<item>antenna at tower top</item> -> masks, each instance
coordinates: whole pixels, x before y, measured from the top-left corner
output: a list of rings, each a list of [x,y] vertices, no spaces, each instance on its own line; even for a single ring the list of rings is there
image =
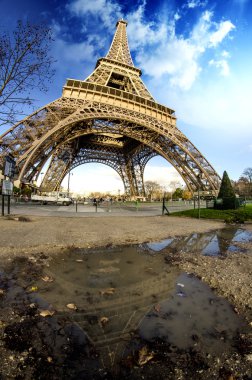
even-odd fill
[[[132,58],[130,52],[128,44],[127,34],[126,31],[127,21],[121,19],[117,21],[116,27],[116,31],[113,40],[106,58],[121,62],[125,64],[130,66],[134,66]]]
[[[119,23],[123,23],[126,24],[127,27],[128,23],[125,19],[124,21],[122,17],[121,19],[117,21],[116,26],[117,27]]]

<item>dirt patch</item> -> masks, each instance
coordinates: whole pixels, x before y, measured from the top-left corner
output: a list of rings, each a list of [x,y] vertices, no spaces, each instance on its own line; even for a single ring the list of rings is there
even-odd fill
[[[33,284],[37,277],[41,277],[41,265],[46,267],[49,256],[60,253],[66,248],[89,250],[93,247],[109,247],[119,245],[156,241],[175,236],[185,236],[195,233],[202,233],[225,227],[222,222],[170,217],[143,217],[75,218],[29,217],[29,223],[21,223],[21,219],[0,218],[1,235],[0,240],[0,254],[3,260],[11,259],[22,260],[22,256],[28,256],[27,266],[21,274],[17,272],[19,281],[15,288],[14,301],[11,308],[7,309],[5,296],[9,281],[8,277],[2,279],[2,307],[5,307],[5,314],[0,317],[0,334],[3,342],[0,346],[0,355],[5,369],[2,373],[3,378],[18,378],[22,379],[43,378],[48,374],[51,379],[63,378],[108,379],[116,378],[151,379],[155,377],[162,379],[230,379],[251,380],[252,346],[252,333],[238,335],[235,344],[236,352],[231,356],[226,354],[216,355],[203,354],[195,337],[195,347],[192,351],[178,349],[162,341],[148,342],[142,340],[137,336],[132,336],[128,350],[123,358],[116,377],[107,370],[100,370],[97,366],[98,354],[86,335],[79,336],[78,324],[66,324],[63,316],[42,318],[38,311],[24,293],[28,289],[32,290]],[[214,257],[204,256],[198,252],[163,252],[165,265],[173,265],[187,272],[195,274],[212,287],[215,292],[231,301],[235,311],[245,316],[250,326],[252,325],[251,279],[252,261],[252,250],[251,243],[236,242],[236,252],[229,252],[224,256]],[[51,349],[47,339],[53,340],[53,346],[60,352],[64,351],[64,356],[56,355]],[[246,224],[241,227],[248,231],[252,231],[252,224]],[[31,334],[35,338],[30,340]]]
[[[111,245],[118,245],[138,243],[149,241],[156,241],[171,236],[189,235],[194,232],[203,232],[215,229],[222,228],[224,224],[218,221],[211,221],[162,216],[150,217],[107,217],[98,218],[94,217],[86,218],[42,217],[35,217],[29,216],[29,223],[22,223],[18,220],[11,220],[8,218],[0,218],[0,229],[1,233],[0,244],[0,255],[10,251],[11,254],[34,250],[36,248],[42,249],[72,246],[83,248]]]

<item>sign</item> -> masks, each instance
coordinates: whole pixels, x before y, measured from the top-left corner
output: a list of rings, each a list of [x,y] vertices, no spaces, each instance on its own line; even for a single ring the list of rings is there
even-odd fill
[[[2,195],[12,195],[13,189],[13,184],[12,182],[7,180],[3,180],[2,185]]]
[[[4,175],[10,178],[13,178],[15,173],[15,161],[12,157],[8,156],[5,157],[5,158]]]

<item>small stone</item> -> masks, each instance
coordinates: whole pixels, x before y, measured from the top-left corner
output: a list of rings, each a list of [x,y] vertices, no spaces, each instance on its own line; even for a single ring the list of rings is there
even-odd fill
[[[252,361],[252,354],[247,354],[249,355],[245,355],[246,360],[248,361]]]
[[[103,328],[109,321],[110,320],[106,317],[101,317],[100,319],[100,323],[102,326]]]

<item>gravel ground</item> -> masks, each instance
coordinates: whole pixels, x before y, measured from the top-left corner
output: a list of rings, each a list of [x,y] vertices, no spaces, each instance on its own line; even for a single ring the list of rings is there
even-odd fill
[[[140,243],[148,241],[157,241],[172,236],[188,235],[194,232],[203,232],[224,227],[223,223],[218,221],[211,221],[162,216],[146,217],[136,217],[132,216],[122,217],[118,216],[110,217],[68,218],[60,217],[13,216],[0,218],[0,228],[1,232],[0,243],[0,255],[9,252],[14,254],[33,250],[40,247],[48,248],[49,249],[59,247],[74,246],[84,248],[91,246],[119,245],[133,243]]]
[[[99,218],[95,217],[85,218],[43,217],[23,216],[0,217],[0,256],[25,255],[43,250],[48,256],[63,247],[77,247],[84,248],[138,243],[156,241],[170,237],[206,232],[224,227],[223,222],[215,221],[162,216],[148,217],[119,217],[121,216]],[[228,298],[239,310],[246,311],[246,315],[250,314],[252,307],[252,283],[251,279],[252,265],[252,250],[251,243],[236,243],[238,247],[247,249],[247,254],[229,252],[225,260],[193,253],[180,257],[180,265],[183,270],[194,273],[200,277],[220,294]],[[252,224],[246,224],[242,227],[252,232]]]
[[[90,217],[82,218],[46,217],[13,215],[0,218],[0,255],[2,262],[7,262],[16,256],[30,256],[45,257],[61,253],[63,248],[86,248],[160,241],[169,237],[182,236],[188,236],[193,233],[203,233],[224,228],[224,222],[201,220],[165,216],[143,217]],[[200,350],[191,352],[171,351],[171,347],[156,346],[143,346],[146,352],[155,353],[156,360],[149,365],[137,366],[127,362],[129,366],[118,378],[151,379],[157,376],[161,379],[188,380],[194,378],[198,380],[251,380],[252,351],[252,333],[248,333],[239,336],[239,350],[233,354],[223,352],[222,356],[210,355],[204,356]],[[210,285],[215,290],[216,294],[223,296],[231,302],[236,312],[246,317],[248,322],[252,327],[252,302],[251,298],[252,290],[251,280],[252,264],[252,249],[251,242],[236,242],[237,251],[233,252],[227,252],[225,257],[214,257],[204,256],[199,252],[171,252],[168,247],[162,251],[166,263],[177,266],[182,270],[194,274]],[[27,315],[27,308],[24,303],[18,304],[14,303],[15,313],[9,307],[2,309],[4,314],[0,318],[0,331],[4,332],[0,346],[0,354],[1,360],[4,364],[0,370],[0,378],[6,379],[17,378],[24,379],[47,378],[44,367],[52,379],[58,379],[63,377],[57,377],[61,367],[54,363],[50,352],[46,350],[40,341],[36,323],[48,330],[49,326],[47,318],[41,320],[32,315],[33,309]],[[43,347],[42,353],[31,350],[32,342],[23,339],[31,335],[35,339],[36,347]],[[252,233],[252,224],[246,224],[239,227]],[[91,379],[112,379],[102,373]],[[24,342],[30,350],[20,347],[20,354],[17,350],[17,344],[24,345]],[[22,274],[25,280],[29,281],[28,270]],[[67,332],[61,336],[62,345],[67,337]],[[89,364],[98,358],[92,357],[87,359]],[[5,327],[4,320],[9,320],[10,324]],[[5,303],[4,293],[2,293],[2,302]],[[33,375],[37,371],[40,377]],[[40,275],[35,272],[31,276]],[[31,265],[29,259],[27,263]],[[24,311],[20,310],[23,306]]]

